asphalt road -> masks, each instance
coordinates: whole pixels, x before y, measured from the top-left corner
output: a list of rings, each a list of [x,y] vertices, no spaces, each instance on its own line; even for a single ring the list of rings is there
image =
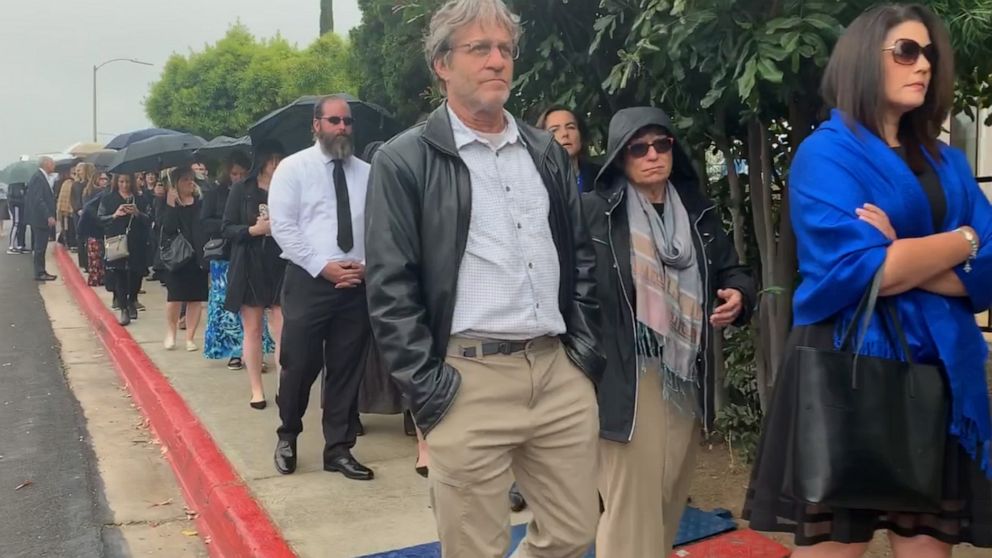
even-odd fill
[[[36,283],[31,279],[31,255],[12,256],[0,253],[0,556],[7,558],[65,557],[78,558],[101,557],[105,555],[102,539],[102,526],[107,516],[81,409],[65,381],[57,344]]]

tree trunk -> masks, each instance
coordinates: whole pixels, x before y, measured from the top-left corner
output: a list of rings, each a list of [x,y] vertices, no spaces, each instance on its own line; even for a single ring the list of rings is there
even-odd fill
[[[334,32],[333,0],[320,0],[320,35],[323,35],[329,32]]]

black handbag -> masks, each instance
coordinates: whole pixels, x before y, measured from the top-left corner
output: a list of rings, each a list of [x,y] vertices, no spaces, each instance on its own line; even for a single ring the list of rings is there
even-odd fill
[[[167,244],[162,247],[161,254],[161,261],[164,267],[170,272],[179,269],[188,263],[194,256],[194,251],[191,245],[180,231]]]
[[[894,306],[884,299],[877,305],[882,273],[881,268],[863,297],[842,339],[840,351],[798,346],[786,361],[796,379],[797,398],[793,446],[792,495],[799,501],[833,508],[864,509],[897,512],[935,513],[940,511],[943,492],[944,461],[949,415],[949,399],[943,373],[939,367],[914,363],[898,314]],[[866,331],[876,310],[880,308],[887,335],[895,334],[895,341],[908,362],[860,355]],[[851,346],[855,330],[860,330],[852,353]]]
[[[204,246],[203,251],[203,260],[208,262],[212,261],[229,259],[227,248],[228,244],[227,240],[222,238],[210,239]]]

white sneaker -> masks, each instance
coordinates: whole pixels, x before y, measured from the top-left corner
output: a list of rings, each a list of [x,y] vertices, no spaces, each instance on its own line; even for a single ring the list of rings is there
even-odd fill
[[[191,352],[195,352],[199,350],[199,349],[195,342],[187,340],[185,345],[186,351]]]
[[[6,254],[11,255],[20,255],[22,252],[18,249],[13,248],[9,248],[6,250]]]
[[[167,350],[173,350],[176,345],[174,336],[167,336],[163,343],[164,348]]]

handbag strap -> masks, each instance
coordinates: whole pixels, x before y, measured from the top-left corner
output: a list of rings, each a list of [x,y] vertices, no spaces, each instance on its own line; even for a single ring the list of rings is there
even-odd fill
[[[848,347],[853,335],[857,332],[856,344],[854,352],[859,353],[863,345],[865,337],[876,307],[884,271],[884,263],[876,272],[869,287],[863,295],[842,337],[841,349]]]

